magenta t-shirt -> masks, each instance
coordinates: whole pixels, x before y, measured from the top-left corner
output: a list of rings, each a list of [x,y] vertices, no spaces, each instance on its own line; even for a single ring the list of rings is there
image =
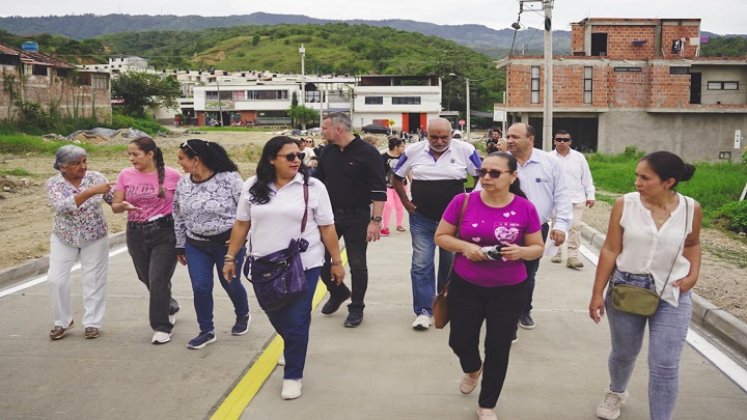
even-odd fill
[[[139,222],[145,222],[160,215],[164,216],[172,214],[174,193],[178,182],[181,177],[179,172],[169,167],[165,167],[165,172],[163,184],[165,197],[158,197],[159,188],[157,172],[144,173],[134,168],[123,169],[118,176],[114,191],[125,191],[125,196],[124,200],[143,210],[128,212],[128,221]]]
[[[524,234],[538,232],[541,228],[539,217],[533,204],[523,197],[517,196],[505,207],[497,208],[487,206],[482,200],[478,191],[471,193],[463,218],[460,234],[461,239],[483,246],[495,245],[499,243],[523,245]],[[463,279],[478,286],[488,287],[507,286],[517,284],[525,280],[527,275],[523,260],[500,260],[480,262],[472,262],[461,254],[456,254],[453,270]],[[443,219],[453,225],[457,224],[466,194],[461,194],[454,197],[443,214]]]

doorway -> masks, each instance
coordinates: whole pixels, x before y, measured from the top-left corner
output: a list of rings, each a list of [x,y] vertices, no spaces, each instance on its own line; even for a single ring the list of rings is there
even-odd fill
[[[689,104],[701,104],[702,74],[697,72],[695,73],[690,73],[691,80],[690,81],[690,99]]]

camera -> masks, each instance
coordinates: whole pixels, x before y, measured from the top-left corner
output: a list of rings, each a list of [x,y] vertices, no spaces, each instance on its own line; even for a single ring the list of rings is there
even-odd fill
[[[298,245],[299,249],[300,252],[304,252],[308,249],[309,243],[306,239],[302,238],[299,241]]]
[[[502,257],[502,250],[503,244],[496,244],[498,245],[482,247],[481,250],[489,259],[494,260],[500,260]]]

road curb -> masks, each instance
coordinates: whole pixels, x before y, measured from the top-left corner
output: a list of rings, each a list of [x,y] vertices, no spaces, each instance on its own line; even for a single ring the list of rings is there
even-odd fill
[[[747,357],[747,324],[734,316],[727,311],[713,304],[713,303],[693,292],[693,308],[692,321],[697,325],[723,342],[744,357]],[[602,248],[606,235],[600,232],[587,224],[582,222],[581,233],[582,237],[590,242],[591,245],[599,250]]]
[[[49,256],[47,255],[19,265],[0,270],[0,287],[4,287],[10,284],[46,273],[49,267]],[[126,237],[125,232],[121,232],[109,236],[109,247],[111,248],[122,245],[126,242]]]

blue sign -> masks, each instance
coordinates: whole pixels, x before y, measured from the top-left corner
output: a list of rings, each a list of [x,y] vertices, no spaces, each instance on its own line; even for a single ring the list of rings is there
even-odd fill
[[[38,52],[39,48],[38,43],[33,41],[27,41],[22,44],[22,50],[26,52]]]

